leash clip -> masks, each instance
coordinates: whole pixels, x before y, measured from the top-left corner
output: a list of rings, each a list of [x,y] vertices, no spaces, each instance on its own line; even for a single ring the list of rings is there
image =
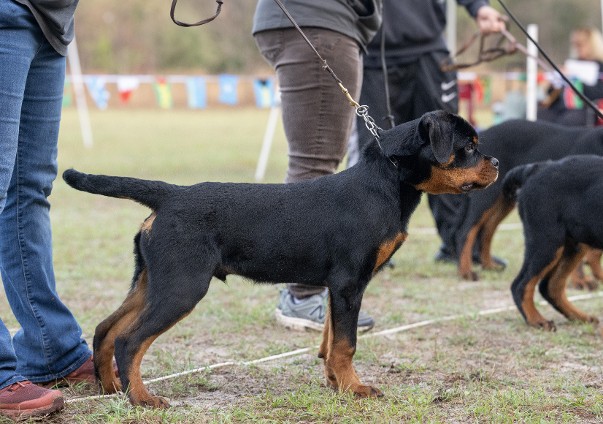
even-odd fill
[[[380,150],[384,153],[383,149],[380,142],[380,137],[379,132],[384,130],[377,125],[372,117],[368,113],[368,105],[361,105],[357,104],[355,111],[356,115],[362,118],[368,131],[372,134],[377,143]],[[391,158],[388,157],[389,161],[397,168],[397,162]]]
[[[368,105],[358,105],[356,108],[356,115],[360,117],[364,120],[365,125],[369,132],[373,135],[375,139],[376,139],[378,143],[380,139],[379,132],[383,130],[377,125],[372,117],[368,113]]]

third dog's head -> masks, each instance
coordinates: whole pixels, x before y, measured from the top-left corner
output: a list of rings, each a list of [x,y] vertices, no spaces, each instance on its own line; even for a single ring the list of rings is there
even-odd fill
[[[395,127],[382,133],[381,143],[384,155],[398,165],[401,180],[417,189],[431,194],[462,193],[486,187],[495,182],[498,176],[498,159],[482,154],[478,149],[478,135],[472,126],[460,116],[442,111],[428,112],[418,119]]]

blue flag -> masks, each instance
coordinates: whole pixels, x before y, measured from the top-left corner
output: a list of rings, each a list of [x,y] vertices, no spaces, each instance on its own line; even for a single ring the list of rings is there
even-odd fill
[[[87,77],[86,80],[86,85],[90,95],[93,100],[98,108],[102,110],[106,109],[108,105],[110,94],[106,87],[106,82],[104,78],[100,77]]]
[[[205,108],[207,105],[207,98],[206,79],[202,77],[190,77],[186,82],[188,98],[188,104],[189,108],[198,109]]]
[[[256,79],[253,83],[253,88],[257,107],[262,108],[268,108],[274,105],[274,81],[271,79]]]
[[[225,74],[219,76],[219,96],[218,100],[222,103],[232,105],[236,105],[238,102],[237,90],[238,82],[238,77],[234,75],[229,75]]]

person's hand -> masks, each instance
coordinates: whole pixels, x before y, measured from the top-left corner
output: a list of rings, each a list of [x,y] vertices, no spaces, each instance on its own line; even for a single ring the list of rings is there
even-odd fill
[[[505,27],[505,21],[503,16],[495,9],[488,5],[484,5],[478,9],[476,20],[480,33],[485,34],[493,33],[502,31]]]

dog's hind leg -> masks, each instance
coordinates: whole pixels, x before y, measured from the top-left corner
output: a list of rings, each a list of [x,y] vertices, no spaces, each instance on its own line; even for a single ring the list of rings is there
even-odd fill
[[[585,258],[586,263],[590,266],[591,270],[593,276],[596,280],[603,281],[603,269],[601,265],[601,259],[603,255],[603,250],[590,248],[587,252]],[[592,287],[588,288],[592,290],[598,288],[595,280]]]
[[[96,327],[93,343],[95,369],[97,377],[100,381],[104,393],[111,393],[121,390],[121,384],[115,375],[112,361],[114,354],[115,338],[124,331],[134,320],[144,307],[147,284],[147,272],[145,270],[140,273],[137,281],[120,307],[113,313]]]
[[[535,307],[534,298],[535,289],[538,282],[549,275],[559,263],[562,253],[562,247],[555,252],[544,252],[527,244],[524,256],[524,262],[518,275],[513,282],[511,286],[511,290],[515,303],[528,325],[550,331],[554,331],[555,327],[554,323],[545,319]]]
[[[484,269],[493,269],[502,270],[501,266],[495,264],[492,258],[491,251],[492,241],[496,230],[499,224],[507,217],[514,207],[514,203],[505,202],[503,197],[501,194],[496,200],[493,206],[485,212],[482,230],[480,233],[480,260],[481,264]]]
[[[586,252],[583,262],[578,265],[571,275],[569,284],[577,289],[587,289],[592,292],[598,288],[599,282],[603,280],[603,270],[601,267],[601,258],[603,251],[598,249],[591,248],[589,247]],[[592,277],[586,274],[585,269],[587,263],[591,269]]]
[[[597,249],[591,249],[586,256],[586,260],[590,267],[593,274],[598,280],[603,281],[603,269],[601,265],[601,259],[603,255],[603,250]]]
[[[352,361],[356,349],[357,331],[357,323],[364,287],[367,285],[354,282],[349,284],[340,286],[330,285],[329,305],[330,309],[330,328],[323,333],[327,335],[327,341],[323,340],[322,350],[326,343],[325,370],[329,386],[335,385],[341,391],[349,391],[360,397],[375,397],[382,396],[382,392],[374,387],[362,384],[353,366]]]
[[[585,267],[584,263],[579,263],[570,275],[568,284],[572,284],[573,288],[581,290],[586,289],[593,290],[589,287],[595,286],[596,282],[592,279],[591,279],[586,275],[584,267]]]
[[[93,344],[95,372],[105,393],[111,393],[121,390],[121,384],[113,369],[114,341],[116,336],[125,330],[134,320],[137,314],[142,310],[145,300],[147,285],[147,270],[141,255],[140,246],[141,232],[138,232],[134,238],[135,268],[131,289],[121,306],[113,313],[96,327]],[[151,223],[155,215],[151,216]],[[148,218],[145,223],[149,222]]]
[[[469,230],[461,249],[459,257],[458,270],[459,276],[463,279],[473,281],[477,281],[479,278],[478,274],[472,270],[472,254],[475,242],[480,231],[482,223],[481,220]]]
[[[142,379],[140,368],[143,357],[149,347],[157,337],[166,331],[190,313],[195,306],[206,294],[212,276],[211,272],[200,270],[201,266],[194,266],[195,262],[199,263],[198,258],[193,258],[187,262],[187,267],[166,264],[167,259],[162,262],[158,271],[149,269],[148,286],[145,306],[137,315],[136,320],[121,334],[115,340],[115,357],[119,369],[122,386],[127,391],[130,402],[134,405],[157,407],[165,407],[169,406],[167,399],[157,396],[152,396],[144,386]],[[179,261],[183,258],[175,256]]]
[[[598,319],[585,313],[574,306],[568,299],[566,295],[566,286],[569,276],[579,263],[580,264],[587,251],[588,247],[582,244],[576,245],[572,243],[566,243],[563,254],[558,265],[550,275],[540,283],[539,288],[541,295],[557,310],[570,320],[578,320],[586,322],[597,323]]]

